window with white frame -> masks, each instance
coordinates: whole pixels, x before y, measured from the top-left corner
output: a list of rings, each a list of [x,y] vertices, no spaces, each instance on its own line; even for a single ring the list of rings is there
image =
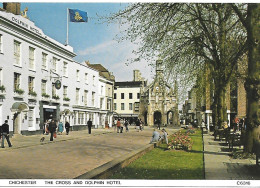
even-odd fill
[[[80,95],[79,97],[80,93],[80,89],[78,88],[76,88],[76,97],[75,95],[76,99],[75,97],[75,103],[78,104],[79,104]]]
[[[35,68],[35,48],[29,47],[29,68],[34,70]]]
[[[77,124],[77,113],[78,112],[74,111],[74,124]]]
[[[78,70],[76,70],[76,80],[79,81],[80,81],[80,74],[79,76],[80,71]]]
[[[114,103],[114,110],[117,110],[117,103]]]
[[[136,112],[140,111],[139,110],[140,103],[138,102],[137,101],[134,105],[136,106],[134,107]]]
[[[42,52],[42,67],[43,69],[47,69],[47,54]]]
[[[0,86],[4,85],[3,84],[3,71],[1,67],[0,69]]]
[[[63,98],[67,98],[68,86],[63,86]]]
[[[20,80],[21,74],[17,73],[14,73],[14,91],[17,91],[15,90],[20,89]]]
[[[88,73],[85,73],[85,83],[88,84]]]
[[[84,123],[86,126],[88,119],[87,118],[88,114],[89,113],[85,112],[85,123]]]
[[[107,99],[107,110],[111,110],[111,102],[112,100],[111,99]]]
[[[67,62],[63,62],[63,76],[68,76],[68,63]]]
[[[46,85],[47,81],[46,80],[42,80],[41,83],[41,92],[42,94],[46,94],[47,93],[46,90]]]
[[[93,86],[95,86],[95,76],[93,76]]]
[[[55,88],[55,83],[52,83],[52,98],[56,97],[57,95],[56,90],[57,92],[56,86]]]
[[[84,105],[86,105],[87,107],[88,103],[88,91],[86,89],[84,92]]]
[[[108,88],[108,96],[112,96],[111,93],[111,88]]]
[[[29,127],[33,127],[34,113],[34,109],[30,109],[28,112],[28,125]]]
[[[3,53],[3,37],[0,33],[0,53]]]
[[[36,78],[29,76],[28,81],[28,90],[30,95],[32,92],[34,92],[34,79]]]
[[[92,92],[92,106],[95,106],[95,92]]]
[[[21,59],[20,55],[21,57],[20,50],[21,43],[17,41],[14,41],[14,53],[15,63],[14,61],[15,65],[20,65],[20,60]]]
[[[84,113],[80,112],[78,114],[78,124],[83,124],[84,122]]]
[[[129,99],[133,99],[133,93],[129,93]]]
[[[129,103],[129,110],[133,110],[133,103]]]
[[[101,86],[101,95],[103,95],[104,86]]]
[[[100,109],[103,109],[103,106],[104,98],[100,98]]]
[[[52,68],[54,72],[57,72],[57,63],[58,59],[54,57],[53,56],[52,64]]]
[[[121,103],[121,110],[125,110],[125,104],[123,103]]]

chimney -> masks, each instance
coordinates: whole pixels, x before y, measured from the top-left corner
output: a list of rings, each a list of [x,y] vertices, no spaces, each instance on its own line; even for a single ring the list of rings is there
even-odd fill
[[[90,65],[90,61],[88,60],[84,62],[86,63],[85,64],[89,66]]]
[[[133,70],[133,81],[141,81],[139,79],[140,71],[138,70]]]
[[[12,13],[16,15],[20,15],[21,14],[20,7],[20,3],[3,3],[3,9],[4,9],[8,12]]]

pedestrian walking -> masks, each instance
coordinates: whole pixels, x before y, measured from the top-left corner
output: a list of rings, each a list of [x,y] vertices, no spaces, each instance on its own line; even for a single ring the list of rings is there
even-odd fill
[[[56,131],[57,125],[54,120],[51,120],[50,124],[49,122],[49,132],[51,133],[50,137],[50,141],[53,141],[54,134],[56,134]]]
[[[116,124],[117,128],[117,132],[118,134],[121,126],[120,119],[117,120],[117,126]]]
[[[88,129],[88,133],[91,134],[91,132],[92,122],[90,118],[87,123]]]
[[[234,124],[233,131],[236,132],[239,127],[239,118],[236,116],[234,120]]]
[[[64,127],[63,128],[63,123],[60,121],[58,125],[58,134],[62,134]]]
[[[123,129],[124,123],[125,122],[124,119],[121,119],[120,122],[120,133],[123,133]]]
[[[48,132],[49,121],[47,119],[44,124],[43,130],[43,134],[44,134],[48,135],[49,131]]]
[[[125,120],[125,125],[124,123],[126,130],[126,132],[129,132],[128,125],[129,125],[128,120]]]
[[[142,131],[144,129],[142,120],[140,119],[139,118],[140,126],[140,130]]]
[[[65,127],[66,131],[66,135],[68,135],[69,134],[70,126],[69,122],[67,121],[66,120]]]
[[[242,128],[244,124],[244,118],[242,118],[241,120],[240,118],[239,125],[239,131],[242,131]]]
[[[160,131],[161,123],[160,119],[159,118],[157,121],[157,127]]]
[[[140,129],[140,122],[138,118],[136,120],[136,127],[138,133]]]
[[[9,138],[9,129],[8,120],[5,120],[5,122],[2,126],[1,130],[2,138],[2,142],[1,147],[4,148],[4,140],[6,139],[9,146],[10,147],[12,147],[12,145]]]
[[[114,133],[116,130],[116,126],[117,128],[116,124],[117,126],[117,120],[115,118],[113,123],[114,129]]]

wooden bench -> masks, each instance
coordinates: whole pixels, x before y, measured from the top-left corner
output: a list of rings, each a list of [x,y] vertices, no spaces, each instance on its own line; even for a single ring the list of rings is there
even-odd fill
[[[219,140],[221,140],[221,138],[223,138],[224,129],[216,129],[214,132],[214,140],[218,139],[217,138],[217,136],[219,136]]]
[[[235,133],[230,133],[227,138],[229,147],[229,150],[233,150],[234,145],[235,146],[239,146],[240,148],[243,144],[244,146],[244,140],[242,135]]]
[[[214,138],[216,141],[217,137],[218,135],[219,137],[220,142],[221,140],[225,139],[227,143],[227,140],[230,133],[229,129],[218,129],[214,131]]]

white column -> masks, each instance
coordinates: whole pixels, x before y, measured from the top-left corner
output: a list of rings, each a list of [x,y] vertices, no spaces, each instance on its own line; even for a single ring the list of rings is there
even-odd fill
[[[230,128],[230,110],[227,110],[228,120],[228,125]]]

